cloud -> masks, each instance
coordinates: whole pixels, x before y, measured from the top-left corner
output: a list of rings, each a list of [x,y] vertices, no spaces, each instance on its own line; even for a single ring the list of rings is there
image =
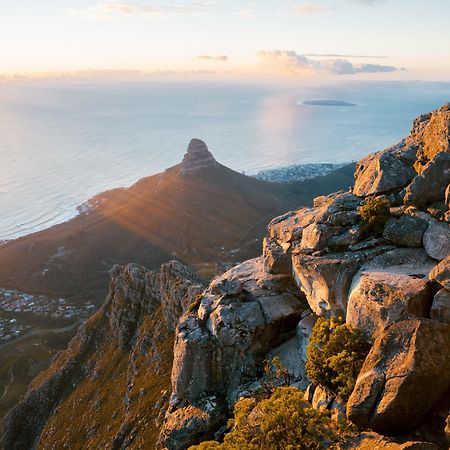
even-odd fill
[[[302,3],[295,8],[295,11],[297,14],[306,15],[323,12],[329,11],[332,9],[329,7],[321,4],[315,3]]]
[[[323,53],[325,54],[319,53],[307,53],[309,54],[305,54],[302,56],[311,57],[315,57],[324,58],[322,57],[331,58],[361,58],[382,59],[386,59],[387,57],[388,56],[367,55],[363,55],[341,54],[336,54],[328,53],[330,54]]]
[[[71,79],[91,81],[100,80],[125,80],[130,81],[143,80],[143,81],[156,78],[185,77],[211,76],[216,75],[222,75],[224,72],[212,70],[163,70],[159,69],[151,70],[116,69],[110,70],[106,69],[102,70],[92,69],[84,70],[64,71],[30,72],[12,73],[0,73],[0,82],[15,81],[40,80],[67,80]]]
[[[196,14],[211,11],[217,0],[192,0],[158,6],[152,3],[136,3],[124,0],[115,2],[110,1],[97,3],[96,5],[82,9],[66,9],[65,11],[69,14],[76,17],[93,20],[114,20],[121,16],[136,17],[162,17],[181,14]]]
[[[208,55],[201,55],[196,57],[198,58],[196,59],[202,60],[219,61],[224,62],[228,61],[228,56],[226,55],[220,55],[216,56]]]
[[[352,3],[353,3],[365,6],[373,6],[381,4],[385,2],[387,0],[348,0]]]
[[[261,51],[256,53],[264,64],[282,72],[286,72],[292,75],[310,75],[322,73],[337,75],[353,75],[361,73],[380,73],[393,72],[399,69],[393,66],[374,64],[354,64],[350,61],[344,58],[324,59],[319,60],[311,58],[305,55],[298,54],[293,51],[278,50],[274,51]]]

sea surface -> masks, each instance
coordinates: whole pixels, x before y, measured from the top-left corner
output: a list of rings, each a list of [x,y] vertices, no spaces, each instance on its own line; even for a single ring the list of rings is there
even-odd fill
[[[27,81],[0,83],[0,240],[12,239],[45,228],[73,217],[77,212],[76,207],[97,193],[110,188],[130,185],[142,177],[155,174],[181,161],[190,138],[196,137],[205,140],[217,160],[235,170],[252,174],[264,169],[317,162],[349,162],[395,143],[409,132],[413,118],[450,101],[450,83],[402,82],[352,82],[329,85],[308,84],[296,86],[286,86],[236,82],[84,82],[66,81]],[[334,100],[351,103],[358,106],[324,106],[302,104],[309,100]]]

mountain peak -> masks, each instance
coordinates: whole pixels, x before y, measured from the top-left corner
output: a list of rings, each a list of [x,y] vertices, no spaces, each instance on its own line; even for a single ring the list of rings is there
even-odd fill
[[[188,173],[198,169],[217,165],[218,164],[214,157],[209,150],[205,142],[199,139],[194,138],[190,142],[187,149],[186,153],[181,164],[180,171],[183,176]]]

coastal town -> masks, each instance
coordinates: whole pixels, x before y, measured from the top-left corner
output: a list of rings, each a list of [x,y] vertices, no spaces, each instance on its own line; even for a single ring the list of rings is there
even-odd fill
[[[95,308],[94,304],[87,302],[81,305],[75,305],[63,298],[49,298],[43,295],[34,295],[20,292],[15,290],[0,288],[0,344],[22,336],[34,328],[32,324],[33,319],[46,319],[54,325],[67,325],[76,322],[89,316]]]

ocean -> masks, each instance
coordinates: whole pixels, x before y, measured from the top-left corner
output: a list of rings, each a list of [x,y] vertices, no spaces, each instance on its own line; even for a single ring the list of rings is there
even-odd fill
[[[50,226],[77,215],[77,206],[99,192],[116,187],[130,185],[142,177],[157,173],[181,161],[189,140],[194,137],[203,138],[218,161],[238,171],[253,175],[261,170],[291,165],[321,162],[350,162],[395,143],[409,132],[413,118],[450,101],[450,83],[418,82],[349,82],[332,85],[310,83],[296,86],[288,86],[246,82],[203,82],[159,81],[137,82],[11,81],[0,85],[0,240],[12,239]],[[314,100],[337,100],[334,107],[315,104]]]

